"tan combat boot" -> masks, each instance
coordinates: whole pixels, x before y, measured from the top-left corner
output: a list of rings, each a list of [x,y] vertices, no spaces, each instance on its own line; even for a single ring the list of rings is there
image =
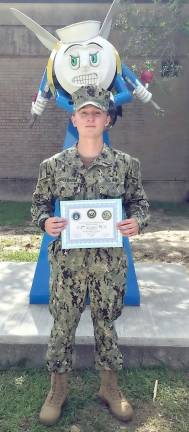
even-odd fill
[[[68,391],[68,374],[66,373],[60,374],[56,373],[52,373],[51,378],[51,388],[45,401],[42,407],[39,417],[40,421],[43,425],[50,426],[55,424],[58,420],[61,414],[61,409],[67,397]]]
[[[132,419],[133,415],[133,409],[129,403],[124,397],[118,388],[117,381],[117,377],[115,371],[111,370],[102,370],[101,373],[101,384],[100,389],[98,395],[108,406],[113,415],[118,419],[124,421],[128,421]]]

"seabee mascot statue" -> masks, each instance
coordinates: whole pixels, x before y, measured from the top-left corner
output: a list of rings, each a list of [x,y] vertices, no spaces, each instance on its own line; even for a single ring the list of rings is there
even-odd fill
[[[119,110],[122,104],[130,102],[135,96],[144,103],[151,101],[158,110],[158,105],[152,101],[152,95],[131,70],[126,65],[122,64],[118,53],[114,46],[107,40],[110,32],[113,18],[117,10],[120,0],[114,0],[102,25],[99,21],[90,20],[77,23],[56,30],[58,39],[30,18],[16,9],[12,8],[11,9],[15,16],[28,28],[33,31],[42,44],[51,51],[39,88],[36,99],[32,104],[31,112],[32,116],[31,125],[42,114],[50,98],[54,97],[56,105],[70,113],[73,112],[72,94],[82,86],[94,85],[112,92],[112,99],[117,110]],[[43,239],[30,295],[30,303],[48,303],[49,297],[48,291],[49,273],[49,269],[47,255],[47,245],[53,238],[45,234]],[[132,256],[128,239],[124,238],[124,245],[128,258],[129,267],[128,269],[127,292],[124,302],[130,305],[140,305],[140,296]],[[76,143],[77,139],[77,131],[69,121],[64,147],[67,148]],[[109,144],[108,135],[106,132],[105,139],[106,144]],[[57,205],[55,209],[55,214],[59,214]]]
[[[51,52],[39,89],[35,102],[33,102],[31,112],[34,117],[42,114],[49,99],[54,96],[57,106],[71,113],[73,112],[72,94],[82,86],[91,85],[95,85],[107,90],[111,90],[113,94],[113,99],[116,107],[120,106],[124,103],[132,101],[134,95],[144,103],[151,101],[158,109],[158,106],[152,100],[152,95],[131,70],[124,64],[122,64],[118,53],[114,46],[107,40],[111,29],[112,21],[113,17],[117,11],[120,0],[114,0],[111,6],[102,25],[99,21],[85,21],[73,24],[57,30],[58,39],[26,15],[16,9],[10,8],[16,17],[28,28],[33,31],[42,44]]]

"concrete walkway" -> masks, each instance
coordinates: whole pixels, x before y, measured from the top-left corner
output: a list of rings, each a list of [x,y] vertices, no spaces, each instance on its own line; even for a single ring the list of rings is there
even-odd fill
[[[115,323],[119,338],[119,342],[125,358],[125,365],[132,366],[143,366],[164,364],[173,367],[189,367],[189,275],[181,264],[160,264],[136,263],[136,270],[141,290],[141,307],[124,307],[122,315]],[[46,348],[52,322],[47,305],[29,305],[28,300],[35,267],[35,263],[24,263],[0,262],[0,367],[20,366],[29,367],[44,365]],[[94,361],[93,346],[94,342],[92,322],[90,316],[90,307],[87,307],[83,314],[76,333],[76,348],[74,356],[74,363],[76,367],[91,367]]]

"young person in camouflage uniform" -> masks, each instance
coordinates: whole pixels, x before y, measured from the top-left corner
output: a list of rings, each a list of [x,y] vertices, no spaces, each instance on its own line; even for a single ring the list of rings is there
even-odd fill
[[[122,355],[118,347],[117,336],[114,326],[114,321],[120,316],[123,305],[125,274],[127,270],[127,259],[122,247],[114,248],[61,249],[60,232],[65,229],[68,221],[60,217],[53,217],[51,199],[68,200],[121,198],[128,218],[121,221],[116,225],[123,236],[129,237],[138,234],[147,223],[148,215],[148,203],[141,182],[141,177],[139,161],[120,151],[110,148],[103,143],[103,131],[110,123],[114,114],[109,92],[93,87],[83,87],[73,94],[73,99],[75,111],[72,117],[73,125],[78,128],[79,139],[76,146],[65,150],[41,163],[39,177],[33,197],[32,212],[33,220],[51,236],[59,237],[49,245],[49,259],[51,268],[50,287],[50,309],[54,322],[48,346],[47,359],[48,370],[51,374],[51,389],[40,412],[40,421],[46,425],[51,425],[57,422],[61,414],[61,410],[68,393],[68,373],[72,368],[72,354],[76,330],[82,313],[85,307],[87,289],[90,296],[90,306],[95,338],[95,364],[101,375],[100,398],[107,403],[111,411],[117,418],[125,421],[131,419],[134,413],[131,406],[118,389],[116,371],[122,368]]]

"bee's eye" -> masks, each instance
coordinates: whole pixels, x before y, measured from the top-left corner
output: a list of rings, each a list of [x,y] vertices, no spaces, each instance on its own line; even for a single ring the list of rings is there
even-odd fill
[[[99,63],[99,54],[97,51],[96,53],[90,54],[90,64],[94,66],[97,66]]]
[[[70,62],[73,69],[78,69],[80,66],[80,58],[79,56],[75,56],[71,55],[70,58]]]

